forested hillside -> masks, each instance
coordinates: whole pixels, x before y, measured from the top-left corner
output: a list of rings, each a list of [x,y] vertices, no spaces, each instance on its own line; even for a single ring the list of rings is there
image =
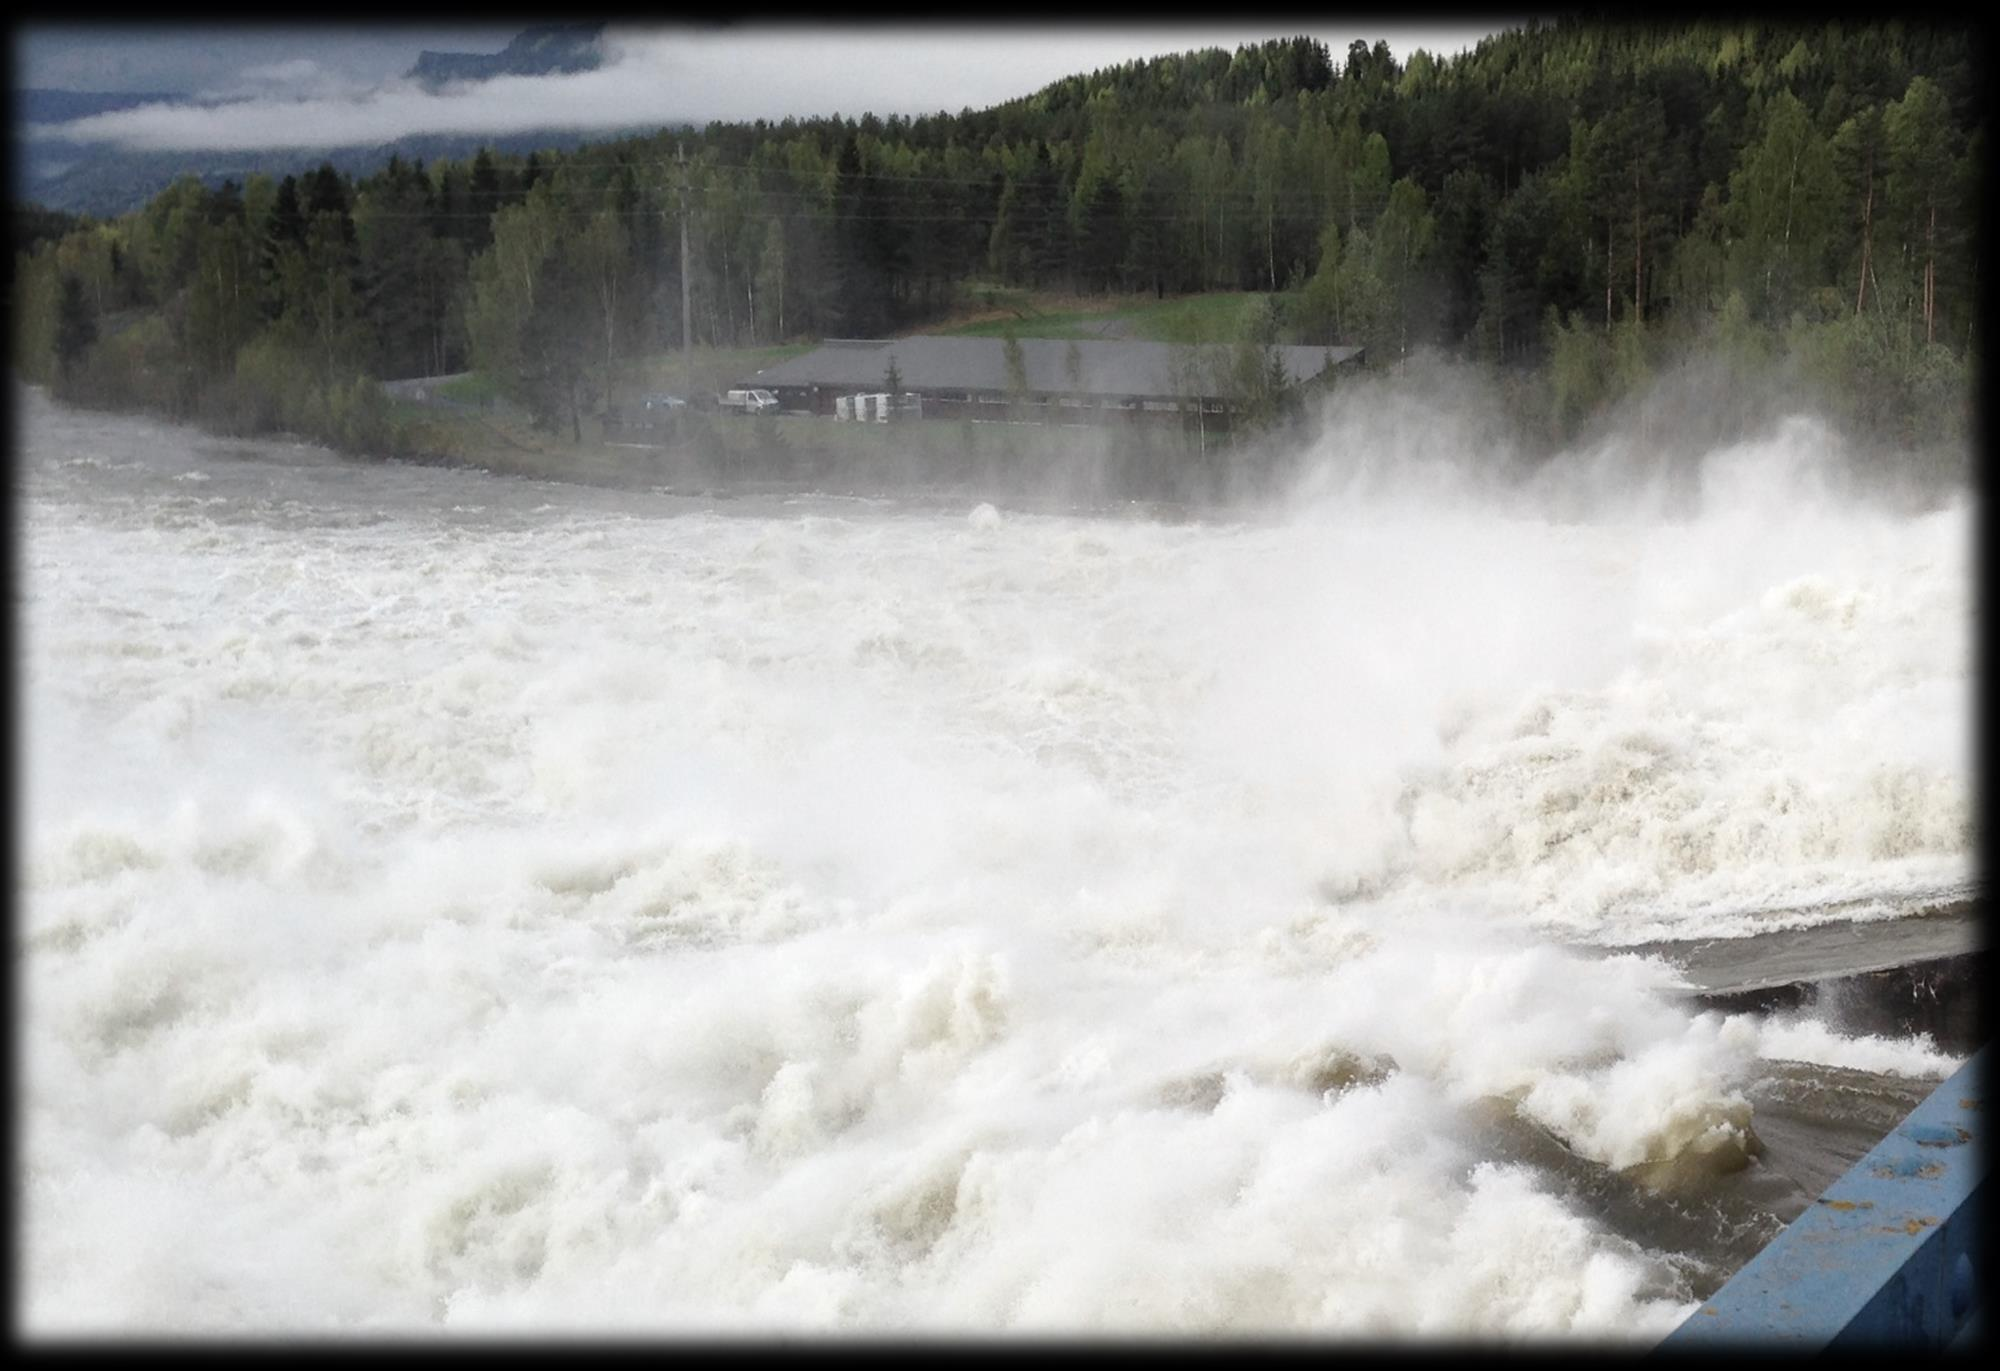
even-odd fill
[[[985,283],[1087,292],[1273,291],[1279,308],[1265,326],[1284,341],[1360,343],[1377,369],[1432,348],[1497,369],[1535,430],[1559,442],[1679,349],[1786,358],[1852,422],[1903,442],[1957,441],[1968,419],[1970,366],[1982,345],[1976,305],[1987,96],[1971,33],[1887,21],[1872,24],[1548,23],[1498,35],[1449,60],[1418,51],[1400,65],[1380,43],[1335,55],[1306,38],[1143,61],[1069,79],[1003,107],[934,117],[760,122],[596,143],[570,153],[404,164],[356,180],[333,171],[210,191],[188,178],[121,220],[17,228],[16,369],[89,402],[143,404],[248,429],[281,420],[358,444],[374,439],[372,389],[359,381],[481,368],[556,426],[604,391],[621,359],[678,347],[682,337],[679,223],[688,225],[690,328],[698,346],[879,335],[925,325]]]

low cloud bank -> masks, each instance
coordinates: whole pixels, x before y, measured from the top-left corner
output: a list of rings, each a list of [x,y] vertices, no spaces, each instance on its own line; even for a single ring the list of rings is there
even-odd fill
[[[242,151],[270,147],[331,147],[386,142],[415,134],[498,135],[542,129],[604,129],[794,117],[921,114],[980,107],[1020,97],[1056,79],[1142,57],[1282,36],[1275,30],[1120,30],[773,28],[753,29],[606,29],[604,65],[595,71],[547,76],[507,76],[430,91],[407,78],[362,88],[350,78],[337,78],[305,56],[245,73],[221,103],[145,106],[37,128],[37,135],[144,150]],[[1475,41],[1471,32],[1446,34],[1412,29],[1391,42],[1400,51],[1419,44],[1445,51]]]

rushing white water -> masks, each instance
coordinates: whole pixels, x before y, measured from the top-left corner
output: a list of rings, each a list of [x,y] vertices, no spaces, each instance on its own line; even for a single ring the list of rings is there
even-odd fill
[[[717,505],[391,466],[64,411],[28,396],[16,483],[23,587],[24,1325],[31,1332],[108,1328],[1081,1329],[1656,1337],[1691,1307],[1684,1263],[1631,1241],[1483,1144],[1497,1109],[1608,1169],[1728,1168],[1746,1148],[1742,1082],[1762,1055],[1936,1075],[1950,1064],[1921,1048],[1689,1012],[1662,961],[1572,951],[1899,908],[1970,880],[1968,505],[1893,514],[1840,495],[1805,424],[1711,459],[1680,517],[1634,507],[1556,522],[1533,493],[1499,502],[1428,484],[1332,483],[1281,518],[1192,525],[815,501]]]

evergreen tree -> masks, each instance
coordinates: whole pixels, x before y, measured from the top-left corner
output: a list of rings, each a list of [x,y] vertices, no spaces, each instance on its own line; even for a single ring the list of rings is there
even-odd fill
[[[526,200],[495,215],[492,247],[474,262],[466,323],[475,362],[527,409],[538,425],[553,432],[567,423],[574,441],[581,441],[581,414],[590,389],[594,336],[602,321],[576,255],[565,250],[565,223],[546,184]]]
[[[197,269],[188,289],[182,342],[202,379],[225,376],[234,369],[239,349],[253,337],[262,320],[256,246],[239,218],[226,218],[204,230],[197,246]]]
[[[1118,283],[1124,250],[1123,196],[1117,181],[1105,174],[1092,187],[1084,208],[1080,258],[1086,287],[1098,290],[1113,290]]]
[[[1889,107],[1884,121],[1892,160],[1889,187],[1908,255],[1920,271],[1922,331],[1926,342],[1936,341],[1937,269],[1940,250],[1949,243],[1953,227],[1949,214],[1958,138],[1938,84],[1921,75],[1912,80],[1902,99]]]
[[[1865,308],[1871,271],[1881,173],[1887,150],[1887,133],[1881,105],[1871,103],[1844,120],[1833,139],[1833,156],[1843,188],[1854,205],[1853,219],[1858,239],[1858,261],[1854,266],[1856,314]]]
[[[1374,274],[1380,280],[1395,316],[1395,357],[1407,357],[1413,336],[1422,337],[1422,323],[1417,319],[1423,298],[1422,285],[1426,278],[1425,267],[1435,241],[1435,224],[1422,189],[1406,177],[1394,184],[1377,227],[1375,246],[1378,255]]]
[[[61,278],[54,344],[55,359],[60,377],[66,380],[96,340],[98,332],[96,315],[83,284],[75,275],[64,274]]]
[[[466,188],[468,231],[463,241],[469,254],[479,252],[491,245],[493,217],[506,207],[501,179],[490,150],[482,146],[473,159]]]
[[[582,282],[594,308],[595,322],[601,330],[601,361],[600,394],[608,402],[614,392],[615,372],[623,303],[628,296],[631,264],[625,221],[612,206],[593,214],[577,238],[574,256]]]
[[[567,254],[552,251],[537,266],[532,304],[521,326],[520,367],[514,380],[539,425],[555,430],[567,418],[573,442],[581,444],[581,413],[589,398],[589,348],[579,345],[588,337],[593,320],[588,287],[576,265]]]
[[[286,254],[303,251],[306,234],[306,221],[299,197],[296,177],[288,175],[279,183],[273,205],[265,223],[259,246],[259,269],[261,308],[266,320],[275,320],[284,308],[282,280],[284,276],[283,258]]]
[[[330,163],[323,163],[308,179],[303,209],[308,220],[323,214],[334,216],[342,239],[351,244],[355,238],[348,187],[343,179]]]
[[[843,145],[836,166],[834,249],[838,264],[831,327],[850,337],[877,337],[884,331],[889,313],[885,297],[888,283],[875,223],[882,210],[876,181],[865,173],[857,140],[851,134]]]
[[[431,217],[427,184],[394,160],[388,169],[360,190],[354,214],[357,240],[357,278],[370,327],[377,341],[381,366],[386,376],[405,377],[425,374],[434,360],[439,321],[435,316],[441,304],[430,277],[440,268],[437,240],[430,231]]]
[[[1151,290],[1157,298],[1163,298],[1171,269],[1171,239],[1168,226],[1170,211],[1166,169],[1154,163],[1132,172],[1131,191],[1124,197],[1129,213],[1125,230],[1126,250],[1125,271],[1135,287]]]
[[[1761,136],[1747,146],[1730,181],[1731,221],[1738,239],[1731,252],[1738,268],[1733,278],[1766,321],[1782,324],[1821,274],[1820,261],[1834,215],[1837,193],[1832,158],[1826,140],[1817,132],[1802,102],[1782,89],[1767,107]]]

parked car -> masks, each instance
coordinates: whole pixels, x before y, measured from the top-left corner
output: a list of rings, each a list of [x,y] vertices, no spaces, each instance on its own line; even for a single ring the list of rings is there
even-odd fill
[[[779,403],[772,391],[761,389],[731,389],[718,399],[718,406],[725,411],[748,415],[775,413],[779,407]]]

